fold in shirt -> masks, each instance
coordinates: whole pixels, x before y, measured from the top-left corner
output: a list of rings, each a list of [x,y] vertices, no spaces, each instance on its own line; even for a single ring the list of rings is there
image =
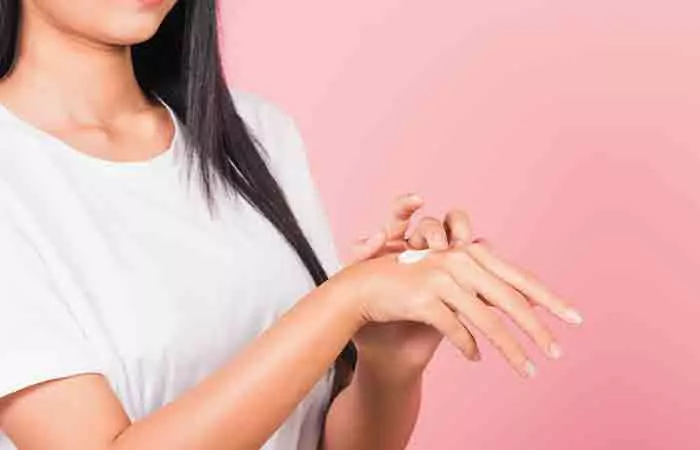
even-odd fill
[[[131,419],[138,420],[176,398],[233,357],[315,286],[304,265],[282,235],[241,197],[219,196],[217,215],[211,217],[197,177],[187,178],[182,125],[168,106],[176,131],[169,148],[149,160],[138,162],[111,162],[80,152],[0,107],[0,284],[0,397],[42,381],[88,372],[104,374]],[[252,92],[230,89],[239,114],[262,145],[271,171],[279,182],[305,234],[330,276],[340,268],[329,224],[310,169],[303,140],[292,118],[275,105]],[[334,369],[332,365],[265,445],[262,450],[315,450],[331,390]],[[16,448],[0,430],[0,450]]]

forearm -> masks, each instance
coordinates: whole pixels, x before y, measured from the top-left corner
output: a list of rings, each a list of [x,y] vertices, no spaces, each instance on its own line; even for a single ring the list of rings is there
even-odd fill
[[[197,450],[258,449],[281,424],[324,373],[356,330],[358,325],[346,297],[347,293],[330,286],[326,283],[302,299],[277,322],[226,365],[180,398],[144,419],[131,424],[115,441],[109,450],[123,450],[159,448]]]
[[[321,450],[403,450],[408,443],[418,416],[421,401],[422,373],[400,377],[387,378],[378,365],[364,361],[360,354],[354,377],[348,387],[341,391],[331,405],[326,418]]]

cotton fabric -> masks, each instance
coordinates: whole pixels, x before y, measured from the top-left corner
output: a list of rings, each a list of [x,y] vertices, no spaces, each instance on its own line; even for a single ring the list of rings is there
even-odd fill
[[[131,419],[136,421],[172,401],[228,361],[315,286],[303,264],[279,232],[241,197],[219,197],[218,215],[211,217],[196,177],[189,180],[185,168],[183,126],[168,107],[177,130],[169,148],[147,162],[113,162],[85,154],[33,126],[0,105],[0,397],[43,381],[84,373],[103,373]],[[309,166],[305,145],[293,119],[276,105],[252,92],[231,88],[233,100],[243,120],[262,145],[266,160],[282,187],[299,222],[330,275],[340,268],[328,221]],[[323,418],[329,399],[334,368],[330,366],[318,383],[262,448],[266,450],[315,450]],[[0,430],[0,450],[14,450],[14,446]]]

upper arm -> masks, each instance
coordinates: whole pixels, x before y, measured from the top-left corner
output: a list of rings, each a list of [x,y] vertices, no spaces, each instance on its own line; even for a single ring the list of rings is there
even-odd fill
[[[20,450],[99,449],[128,424],[128,419],[122,407],[102,373],[102,369],[72,313],[70,304],[60,296],[40,254],[4,204],[0,205],[0,432],[7,435]]]
[[[85,373],[47,381],[29,386],[0,399],[0,427],[19,450],[107,450],[118,434],[129,426],[129,419],[103,375],[91,373]]]

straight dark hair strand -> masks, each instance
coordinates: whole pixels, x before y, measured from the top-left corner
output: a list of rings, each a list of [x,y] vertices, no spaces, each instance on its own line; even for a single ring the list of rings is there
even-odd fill
[[[278,230],[292,247],[307,269],[317,286],[328,280],[327,274],[296,219],[280,186],[271,173],[261,153],[262,145],[250,132],[237,111],[224,75],[218,36],[218,12],[215,0],[179,0],[168,15],[155,35],[147,41],[132,47],[132,56],[136,77],[145,94],[151,98],[160,97],[172,108],[184,126],[188,143],[188,162],[195,165],[210,208],[214,201],[213,183],[219,179],[227,189],[242,196]],[[0,0],[0,79],[12,70],[16,55],[21,9],[20,0]],[[350,340],[335,361],[336,369],[332,397],[346,384],[357,363],[357,350]]]

